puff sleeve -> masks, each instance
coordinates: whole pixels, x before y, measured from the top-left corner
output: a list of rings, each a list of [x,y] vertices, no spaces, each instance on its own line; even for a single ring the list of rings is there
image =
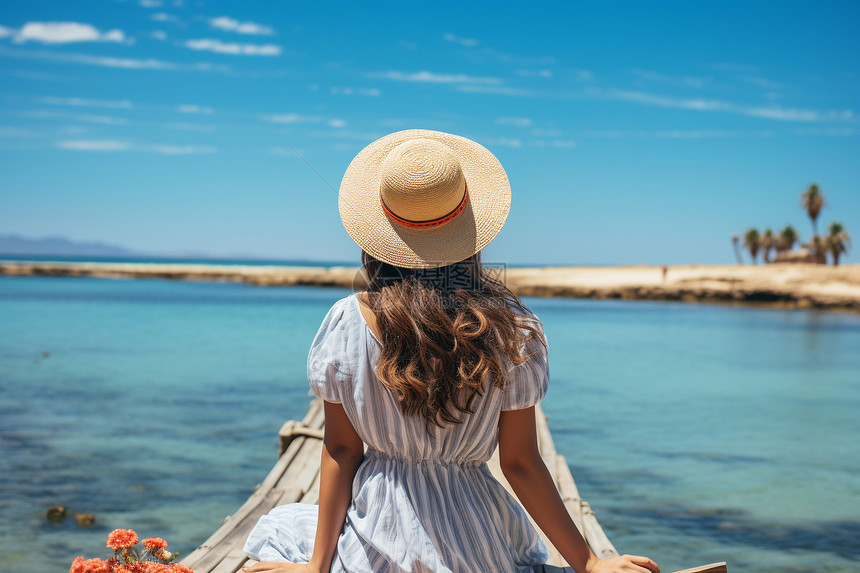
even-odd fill
[[[314,339],[309,352],[307,366],[307,375],[311,391],[318,398],[333,403],[342,403],[346,392],[348,392],[352,377],[349,359],[349,321],[345,309],[347,299],[342,299],[333,305],[325,317]]]
[[[512,366],[508,373],[506,384],[506,390],[502,392],[501,411],[524,409],[537,404],[547,395],[549,380],[548,351],[546,347],[534,338],[525,344],[526,354],[534,353],[523,364]],[[542,323],[536,316],[531,315],[533,322],[544,341],[546,340]]]

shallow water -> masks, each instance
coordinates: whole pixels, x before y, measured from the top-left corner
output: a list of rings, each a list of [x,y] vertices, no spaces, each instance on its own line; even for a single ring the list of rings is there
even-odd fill
[[[0,515],[0,571],[65,571],[75,556],[106,557],[105,534],[115,527],[132,527],[144,536],[161,536],[186,555],[244,501],[271,468],[277,452],[277,430],[286,418],[301,419],[309,401],[305,371],[307,349],[327,309],[348,291],[310,288],[263,288],[244,284],[44,277],[0,277]],[[860,458],[858,410],[860,398],[860,315],[647,302],[526,299],[527,304],[543,319],[550,342],[552,383],[544,406],[558,450],[567,457],[580,490],[619,551],[649,555],[666,571],[726,560],[731,571],[853,571],[860,559]],[[80,529],[73,517],[55,525],[44,518],[45,507],[57,504],[96,515],[96,526]]]

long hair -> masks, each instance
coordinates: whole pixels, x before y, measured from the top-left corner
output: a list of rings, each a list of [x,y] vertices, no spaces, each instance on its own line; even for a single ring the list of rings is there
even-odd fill
[[[546,347],[546,341],[534,320],[534,316],[507,287],[481,264],[480,252],[458,263],[432,269],[406,269],[382,262],[363,251],[362,262],[368,281],[368,299],[381,333],[381,353],[375,371],[379,381],[392,391],[403,415],[423,415],[428,433],[431,422],[439,427],[463,422],[455,412],[473,413],[472,405],[476,395],[483,395],[489,388],[485,382],[504,390],[510,364],[520,365],[532,355],[525,350],[535,347],[533,340]]]

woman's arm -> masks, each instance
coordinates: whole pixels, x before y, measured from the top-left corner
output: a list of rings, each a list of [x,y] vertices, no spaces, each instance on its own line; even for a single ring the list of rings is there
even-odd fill
[[[261,562],[242,569],[251,573],[323,572],[330,571],[338,539],[343,526],[352,496],[352,485],[357,469],[361,462],[364,454],[363,442],[355,431],[341,404],[324,401],[325,417],[324,441],[321,456],[318,519],[313,555],[307,564],[291,564],[279,562]]]
[[[326,572],[330,570],[338,539],[341,532],[352,496],[352,485],[357,469],[361,462],[364,454],[363,442],[354,429],[341,404],[336,404],[325,401],[324,405],[325,411],[325,427],[324,442],[321,457],[319,496],[319,515],[313,555],[310,562],[314,569]]]
[[[570,566],[578,573],[599,573],[620,572],[659,573],[658,565],[646,557],[627,555],[601,561],[590,549],[571,518],[558,492],[555,482],[542,459],[537,444],[534,406],[525,409],[501,412],[499,424],[499,452],[501,469],[522,504]]]

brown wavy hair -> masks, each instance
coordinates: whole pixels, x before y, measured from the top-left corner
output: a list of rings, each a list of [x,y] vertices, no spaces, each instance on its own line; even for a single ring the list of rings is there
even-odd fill
[[[394,393],[403,415],[423,415],[428,433],[431,423],[439,427],[463,422],[455,412],[473,413],[472,405],[476,395],[483,395],[489,388],[484,381],[504,390],[510,364],[520,365],[539,350],[536,343],[546,348],[547,344],[535,317],[495,274],[481,264],[480,252],[461,262],[434,269],[411,269],[396,267],[380,261],[363,251],[362,262],[368,281],[368,300],[381,332],[381,354],[375,370],[377,378]]]

